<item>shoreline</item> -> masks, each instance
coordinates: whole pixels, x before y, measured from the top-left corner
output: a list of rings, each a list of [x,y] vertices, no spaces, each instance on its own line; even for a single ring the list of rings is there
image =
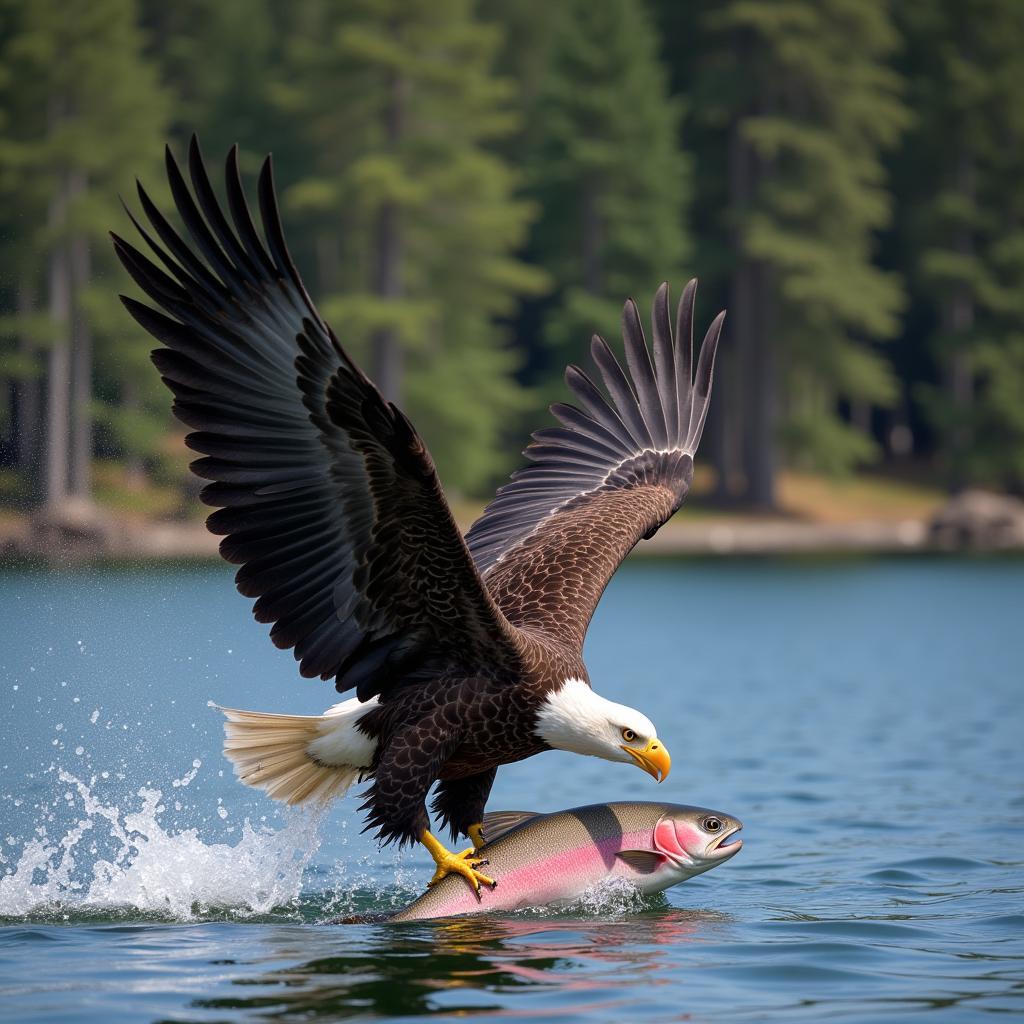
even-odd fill
[[[727,517],[720,519],[670,522],[648,541],[642,541],[634,550],[633,557],[742,557],[975,553],[979,552],[1024,553],[1024,543],[1013,537],[1009,543],[980,544],[963,537],[958,544],[936,532],[933,522],[922,518],[868,519],[845,522],[819,522],[785,518]],[[104,514],[87,522],[43,521],[25,516],[10,516],[0,521],[0,563],[28,561],[70,565],[94,562],[159,562],[219,560],[219,538],[209,533],[202,522],[147,521]]]

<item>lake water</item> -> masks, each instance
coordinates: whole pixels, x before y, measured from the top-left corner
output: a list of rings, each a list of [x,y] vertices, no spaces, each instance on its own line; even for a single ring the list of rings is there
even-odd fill
[[[431,867],[419,850],[397,858],[360,835],[353,796],[324,817],[279,814],[270,801],[236,783],[220,754],[221,722],[206,702],[309,713],[333,702],[329,684],[298,679],[290,654],[274,651],[222,568],[0,573],[0,1018],[17,1022],[262,1021],[527,1018],[532,1021],[886,1021],[926,1014],[947,1022],[1024,1012],[1024,562],[903,560],[856,562],[633,562],[614,579],[591,630],[587,654],[596,689],[647,711],[675,757],[672,777],[660,788],[635,768],[550,753],[501,770],[490,806],[549,810],[612,798],[665,799],[719,808],[745,820],[745,847],[732,861],[649,902],[600,893],[573,909],[399,926],[321,924],[340,915],[398,907],[418,893]]]

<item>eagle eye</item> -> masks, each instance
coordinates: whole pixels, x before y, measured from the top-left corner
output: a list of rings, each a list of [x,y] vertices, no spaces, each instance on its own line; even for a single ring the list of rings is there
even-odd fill
[[[636,740],[637,736],[636,732],[628,728],[624,728],[622,731],[622,738],[627,742],[632,742]]]

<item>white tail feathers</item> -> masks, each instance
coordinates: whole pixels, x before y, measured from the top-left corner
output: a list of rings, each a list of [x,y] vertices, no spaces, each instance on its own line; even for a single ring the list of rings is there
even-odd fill
[[[271,797],[292,804],[327,801],[346,792],[372,763],[376,742],[357,728],[358,719],[373,705],[353,699],[334,706],[321,716],[280,715],[218,707],[226,716],[224,753],[234,766],[235,773],[244,783],[264,790]]]

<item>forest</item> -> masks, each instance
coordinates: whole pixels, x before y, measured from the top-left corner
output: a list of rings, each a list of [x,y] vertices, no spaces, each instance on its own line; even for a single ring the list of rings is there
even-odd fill
[[[566,363],[582,359],[592,332],[617,341],[623,299],[648,307],[659,283],[699,278],[698,323],[729,310],[701,461],[708,500],[729,507],[774,510],[781,473],[898,476],[956,492],[970,485],[1019,493],[1024,487],[1024,21],[1018,0],[562,0],[306,0],[300,4],[268,0],[0,0],[0,506],[25,509],[134,494],[142,511],[182,515],[196,503],[184,449],[146,339],[121,306],[118,293],[136,294],[110,248],[109,231],[138,241],[125,210],[138,211],[137,178],[168,212],[164,143],[180,162],[195,132],[215,180],[233,144],[249,185],[271,151],[290,247],[321,313],[387,396],[403,406],[428,442],[447,488],[462,500],[479,501],[515,464],[529,430],[544,425]]]

